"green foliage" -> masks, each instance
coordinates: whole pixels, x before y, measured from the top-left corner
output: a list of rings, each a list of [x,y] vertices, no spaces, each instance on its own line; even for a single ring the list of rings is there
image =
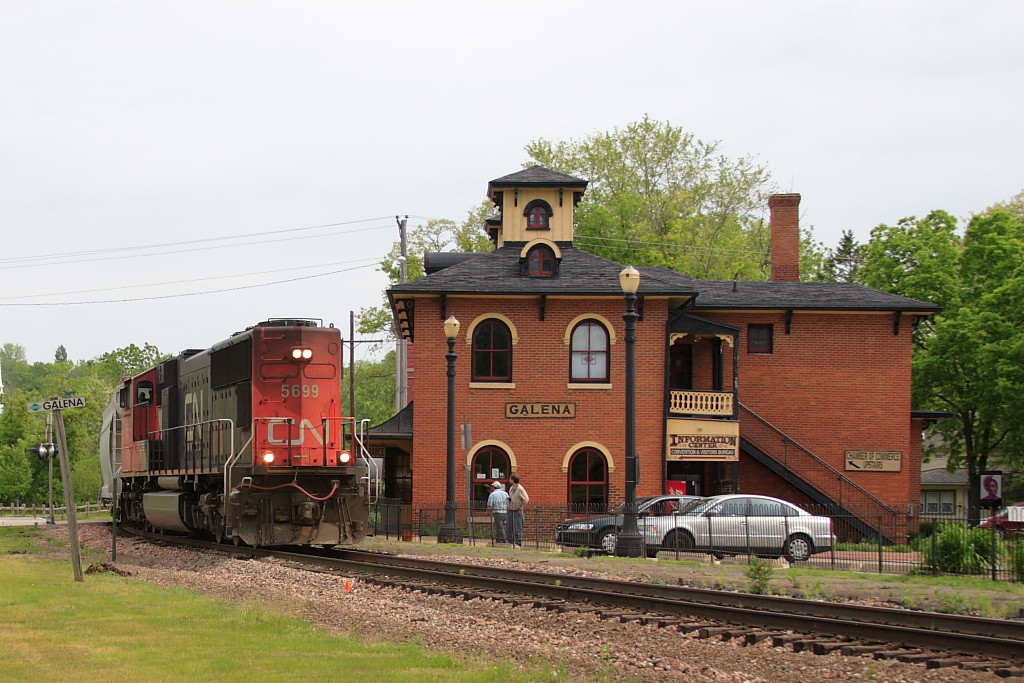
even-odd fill
[[[969,530],[963,523],[938,524],[934,538],[923,538],[919,548],[923,555],[922,570],[928,571],[934,568],[942,573],[965,574],[980,574],[990,570],[993,557],[993,544],[995,544],[995,555],[997,559],[1005,554],[1005,548],[997,535],[993,540],[993,532],[989,529],[978,527]]]
[[[949,454],[949,468],[967,467],[970,478],[970,508],[976,510],[980,473],[988,467],[990,457],[997,452],[1009,467],[1024,462],[1024,359],[1024,216],[999,209],[974,216],[961,238],[954,217],[939,210],[922,219],[906,218],[893,227],[882,225],[874,230],[860,275],[865,285],[941,305],[945,310],[917,327],[914,338],[913,385],[915,407],[951,411],[955,416],[934,426]]]
[[[859,271],[866,258],[866,245],[859,244],[850,230],[844,230],[836,249],[828,248],[824,250],[821,266],[813,279],[824,281],[859,283]],[[802,265],[802,272],[805,270]]]
[[[358,419],[369,418],[373,427],[395,415],[395,354],[392,350],[380,360],[365,360],[356,362],[355,373],[355,415]],[[351,414],[349,406],[351,371],[346,367],[343,382],[343,401],[345,405],[345,414]]]
[[[748,567],[745,573],[749,581],[748,590],[750,593],[762,595],[771,595],[772,592],[770,582],[774,574],[774,568],[770,560],[765,560],[752,555],[750,559]]]
[[[596,254],[625,264],[666,266],[702,279],[766,279],[770,267],[769,252],[770,235],[765,219],[768,196],[773,189],[767,169],[748,156],[733,160],[718,152],[719,142],[703,142],[683,129],[645,116],[643,120],[606,132],[593,134],[583,139],[554,142],[543,139],[531,141],[525,148],[531,162],[588,180],[590,184],[576,212],[578,245]]]
[[[407,227],[407,270],[406,281],[413,281],[424,276],[423,254],[427,252],[457,251],[462,252],[486,252],[494,249],[487,233],[485,220],[495,214],[494,204],[487,199],[480,204],[469,209],[462,223],[447,219],[433,219],[422,225]],[[382,306],[361,309],[358,318],[358,330],[365,334],[386,334],[389,339],[394,339],[393,319],[389,306],[386,301]],[[390,251],[381,264],[381,271],[387,275],[392,286],[401,282],[401,241],[394,242]]]
[[[85,396],[86,406],[63,412],[76,501],[80,503],[96,499],[101,485],[98,457],[102,413],[117,383],[126,375],[136,374],[167,358],[154,346],[147,344],[140,348],[133,344],[110,352],[92,360],[76,363],[66,360],[66,353],[59,350],[53,363],[28,363],[23,347],[9,343],[0,348],[0,369],[3,373],[4,390],[0,397],[3,410],[0,414],[0,503],[10,504],[17,500],[29,504],[40,504],[48,498],[48,462],[26,455],[26,449],[46,440],[45,417],[41,414],[29,414],[25,408],[31,401],[58,396]],[[63,492],[59,466],[55,462],[54,495],[57,500],[62,500]]]
[[[1014,580],[1019,582],[1024,580],[1024,540],[1018,538],[1015,543],[1008,549],[1007,558],[1008,563],[1011,570],[1014,574]]]

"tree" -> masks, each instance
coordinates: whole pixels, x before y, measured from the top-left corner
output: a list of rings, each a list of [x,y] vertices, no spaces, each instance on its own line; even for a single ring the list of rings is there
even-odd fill
[[[916,331],[913,367],[915,404],[922,407],[952,411],[953,419],[940,421],[935,428],[944,438],[944,447],[948,449],[950,470],[965,466],[969,476],[969,508],[976,510],[979,498],[980,473],[987,469],[993,455],[1000,455],[1007,464],[1021,463],[1024,456],[1024,341],[1024,218],[1000,209],[973,217],[962,238],[956,232],[956,220],[943,211],[934,212],[924,219],[904,219],[894,228],[882,225],[874,230],[861,273],[866,285],[915,298],[940,303],[945,309]]]
[[[66,348],[62,344],[58,346],[55,352],[55,362],[59,363],[68,361],[68,356]]]
[[[582,139],[556,142],[541,139],[532,141],[525,148],[531,162],[591,181],[576,214],[576,240],[590,252],[625,264],[667,266],[702,279],[766,279],[770,269],[769,248],[770,234],[766,223],[767,199],[773,188],[767,169],[748,156],[733,160],[718,152],[719,142],[704,142],[679,127],[645,117],[641,121]]]
[[[390,351],[380,361],[368,360],[357,361],[355,370],[356,392],[355,400],[356,406],[355,417],[360,420],[366,418],[371,420],[370,425],[377,425],[392,417],[395,411],[395,351]],[[351,410],[348,405],[350,372],[345,372],[343,384],[343,398],[346,414]]]
[[[424,277],[423,255],[428,252],[456,251],[467,252],[484,252],[493,250],[494,246],[488,236],[485,221],[496,212],[491,200],[485,200],[480,204],[470,208],[465,219],[461,224],[449,219],[433,219],[422,225],[411,228],[407,234],[407,282]],[[361,309],[358,318],[359,331],[366,334],[386,333],[394,339],[393,320],[387,301],[380,306]],[[396,241],[382,262],[380,270],[388,276],[391,285],[401,283],[401,243]]]
[[[858,271],[863,264],[866,254],[865,246],[858,243],[851,230],[844,230],[836,248],[828,248],[824,250],[820,271],[815,278],[822,281],[857,283],[859,275]]]
[[[6,342],[0,349],[0,384],[8,391],[14,391],[24,380],[29,367],[25,350],[22,346]]]

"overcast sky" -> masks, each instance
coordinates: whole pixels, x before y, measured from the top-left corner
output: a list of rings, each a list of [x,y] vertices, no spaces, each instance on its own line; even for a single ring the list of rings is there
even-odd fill
[[[268,317],[314,317],[348,330],[348,312],[379,303],[386,280],[375,266],[397,238],[395,214],[459,219],[485,196],[487,181],[520,169],[529,140],[578,138],[650,117],[684,127],[702,140],[718,140],[728,156],[753,155],[769,168],[780,191],[802,193],[801,221],[830,247],[847,228],[865,242],[873,226],[942,207],[963,218],[1023,189],[1024,2],[559,2],[181,2],[49,2],[5,0],[0,9],[0,343],[22,344],[31,361],[50,361],[60,343],[77,362],[129,344],[153,343],[165,352],[204,347]]]

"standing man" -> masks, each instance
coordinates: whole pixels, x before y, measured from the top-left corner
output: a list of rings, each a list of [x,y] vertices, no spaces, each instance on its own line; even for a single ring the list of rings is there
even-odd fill
[[[520,479],[518,475],[514,474],[510,478],[512,482],[509,488],[508,494],[509,498],[508,506],[510,521],[512,524],[512,542],[514,546],[518,545],[521,549],[523,538],[524,514],[525,504],[529,501],[529,497],[524,487],[520,486]]]
[[[494,542],[504,544],[506,541],[506,533],[508,512],[509,496],[504,490],[501,483],[495,480],[492,484],[492,490],[487,500],[487,505],[492,517],[494,529]]]

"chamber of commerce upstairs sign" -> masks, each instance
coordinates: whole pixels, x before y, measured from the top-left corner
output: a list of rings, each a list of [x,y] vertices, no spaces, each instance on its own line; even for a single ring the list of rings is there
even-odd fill
[[[846,450],[845,455],[845,471],[901,472],[901,451],[880,451],[858,450]]]

